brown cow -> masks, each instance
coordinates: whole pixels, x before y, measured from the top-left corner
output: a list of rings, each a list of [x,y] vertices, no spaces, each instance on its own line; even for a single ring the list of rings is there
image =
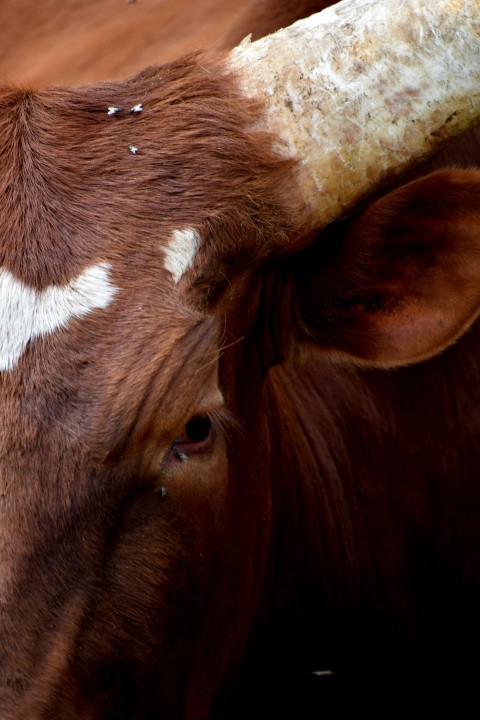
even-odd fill
[[[479,327],[467,327],[478,312],[480,172],[450,168],[398,187],[312,239],[300,237],[290,165],[272,152],[268,137],[247,130],[259,107],[242,99],[232,79],[220,72],[217,59],[189,57],[123,81],[81,88],[33,91],[5,88],[0,92],[0,487],[0,717],[4,720],[196,720],[216,716],[264,717],[265,707],[248,705],[247,689],[271,683],[282,699],[299,674],[332,669],[349,692],[378,693],[378,686],[411,698],[419,688],[425,701],[474,688],[480,592],[478,463],[480,439]],[[392,371],[371,369],[385,363],[385,352],[406,367]],[[479,155],[472,136],[461,144],[472,163]],[[280,250],[291,237],[305,248],[291,255]],[[431,359],[408,368],[420,345]],[[143,112],[107,114],[106,107],[133,109],[143,102]],[[434,316],[442,339],[424,330]],[[453,148],[438,163],[462,160]],[[462,339],[439,355],[461,331]]]

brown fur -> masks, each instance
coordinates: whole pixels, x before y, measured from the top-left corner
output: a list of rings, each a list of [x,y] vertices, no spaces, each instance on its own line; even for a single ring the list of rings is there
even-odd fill
[[[194,55],[125,80],[82,88],[33,91],[4,88],[0,94],[0,264],[35,289],[66,282],[92,263],[109,260],[118,294],[112,304],[28,345],[15,371],[0,373],[0,714],[3,720],[155,720],[266,716],[268,710],[248,692],[253,688],[281,698],[268,712],[277,717],[298,674],[320,668],[334,669],[351,695],[372,681],[408,698],[404,676],[428,703],[439,679],[455,698],[471,688],[478,668],[469,655],[478,645],[479,562],[479,330],[473,321],[478,308],[478,170],[448,170],[385,194],[354,217],[334,225],[292,257],[283,257],[297,231],[289,165],[271,153],[269,140],[246,129],[261,109],[240,99],[233,77],[224,75],[221,56]],[[173,230],[195,226],[202,236],[199,256],[177,287],[164,266],[164,250]],[[415,360],[419,342],[426,362],[393,371],[354,368],[351,363],[386,364],[385,348],[399,365]],[[203,442],[189,438],[189,419],[209,414],[214,428]],[[279,2],[261,4],[261,13],[275,24],[298,14]],[[108,104],[128,108],[142,101],[143,114],[107,117]],[[465,157],[478,160],[474,137],[461,142]],[[439,312],[443,324],[425,332],[422,322]],[[301,717],[301,693],[294,691],[290,715]],[[237,31],[255,25],[256,5]],[[461,159],[454,146],[441,162]],[[398,308],[411,308],[405,326]],[[128,152],[130,142],[140,147],[136,157]],[[397,348],[399,327],[406,340]]]

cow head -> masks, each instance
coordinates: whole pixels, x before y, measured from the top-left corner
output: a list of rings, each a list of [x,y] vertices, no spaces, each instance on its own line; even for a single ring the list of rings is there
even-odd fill
[[[219,377],[219,357],[251,324],[256,302],[232,285],[238,267],[245,276],[255,263],[259,248],[285,234],[285,211],[272,195],[273,185],[285,185],[283,161],[274,156],[264,140],[252,145],[243,128],[255,109],[246,102],[244,118],[238,115],[239,94],[211,63],[188,60],[147,72],[127,82],[74,91],[2,91],[2,171],[1,384],[2,388],[1,535],[1,704],[3,717],[142,717],[161,707],[162,717],[203,716],[221,670],[239,655],[256,600],[268,541],[268,487],[260,481],[267,460],[242,459],[241,446],[233,447],[247,484],[240,499],[228,489],[227,438],[234,443],[248,431],[235,415],[233,377]],[[242,316],[234,327],[226,327],[227,307],[234,303]],[[247,520],[260,512],[266,519],[255,529]],[[258,380],[245,376],[245,385],[259,392]],[[238,552],[250,570],[238,572]],[[122,113],[108,114],[109,106],[121,107]],[[142,102],[142,112],[128,112]],[[218,641],[231,632],[231,642]],[[237,528],[228,519],[234,512]]]
[[[297,188],[297,162],[278,156],[265,132],[251,132],[262,111],[258,100],[246,100],[221,62],[200,56],[148,71],[125,82],[73,90],[24,91],[3,89],[0,98],[0,226],[1,230],[0,337],[0,709],[5,720],[57,718],[203,718],[235,674],[263,592],[268,557],[272,545],[271,520],[274,498],[268,420],[262,396],[265,377],[272,364],[313,353],[374,365],[400,364],[428,357],[452,342],[478,316],[478,204],[480,176],[474,171],[446,171],[385,194],[350,221],[317,237],[299,210],[305,204]]]

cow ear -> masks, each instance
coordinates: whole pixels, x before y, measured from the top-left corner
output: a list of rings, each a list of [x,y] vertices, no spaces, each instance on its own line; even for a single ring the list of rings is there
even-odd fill
[[[300,261],[295,270],[294,316],[299,323],[294,331],[297,341],[334,355],[352,358],[358,363],[374,366],[396,366],[425,359],[439,352],[458,338],[480,314],[480,171],[451,169],[437,172],[403,186],[374,202],[349,223],[338,249],[339,226],[331,228]]]

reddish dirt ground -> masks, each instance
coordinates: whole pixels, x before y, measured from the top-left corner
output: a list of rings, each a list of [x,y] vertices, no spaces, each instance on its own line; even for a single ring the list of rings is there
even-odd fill
[[[78,84],[126,76],[148,65],[172,60],[191,50],[215,47],[247,5],[249,0],[129,0],[9,0],[0,3],[0,81],[17,82],[35,87],[52,84]]]

